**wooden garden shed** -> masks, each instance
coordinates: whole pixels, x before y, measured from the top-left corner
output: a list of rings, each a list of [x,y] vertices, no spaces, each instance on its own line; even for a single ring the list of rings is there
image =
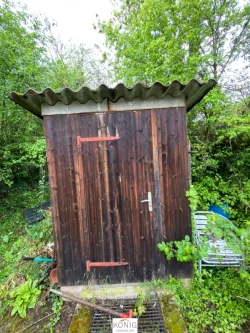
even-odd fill
[[[174,80],[168,87],[158,82],[149,87],[138,83],[132,88],[128,88],[121,84],[112,89],[102,85],[95,91],[85,87],[76,92],[67,87],[58,93],[48,88],[41,93],[31,90],[22,95],[15,93],[9,94],[12,100],[43,120],[47,146],[47,157],[50,183],[54,233],[59,282],[62,286],[85,284],[89,278],[97,282],[136,282],[160,278],[170,274],[179,278],[188,278],[192,276],[192,265],[188,263],[179,263],[174,260],[167,262],[163,254],[158,251],[157,244],[165,240],[181,240],[186,235],[191,235],[191,220],[188,200],[186,194],[189,184],[188,153],[186,115],[216,84],[214,79],[202,84],[192,79],[186,86]]]

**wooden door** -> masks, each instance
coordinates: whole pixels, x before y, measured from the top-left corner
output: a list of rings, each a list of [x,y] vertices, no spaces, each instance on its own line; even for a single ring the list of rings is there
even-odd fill
[[[112,136],[120,139],[110,141],[82,142],[80,146],[82,163],[85,207],[85,212],[83,224],[89,235],[89,250],[88,254],[90,262],[128,262],[128,266],[109,268],[98,267],[91,269],[91,276],[99,280],[109,280],[113,282],[150,280],[164,274],[164,259],[157,249],[157,243],[162,240],[162,220],[160,212],[159,172],[155,170],[158,158],[153,150],[157,151],[157,139],[155,135],[155,127],[151,111],[139,111],[135,112],[125,112],[96,115],[80,115],[80,132],[83,139]],[[152,211],[149,211],[148,202],[140,202],[148,199],[149,191],[152,195]]]

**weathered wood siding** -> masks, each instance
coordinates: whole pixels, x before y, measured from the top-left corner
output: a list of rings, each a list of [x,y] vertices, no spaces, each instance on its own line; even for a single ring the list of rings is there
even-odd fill
[[[190,277],[192,273],[192,265],[166,261],[162,253],[157,250],[157,244],[163,240],[181,240],[186,234],[191,235],[190,211],[185,193],[188,188],[188,155],[185,107],[164,109],[97,114],[80,114],[44,116],[44,123],[47,142],[47,149],[54,227],[59,278],[61,285],[76,285],[86,282],[88,277],[97,281],[118,282],[133,282],[149,280],[169,274],[178,277]],[[86,260],[97,261],[127,261],[129,266],[109,268],[91,268],[91,273],[86,275]],[[77,136],[86,137],[120,136],[120,140],[104,142],[82,142],[81,147],[77,147]],[[149,212],[147,203],[140,203],[147,198],[147,192],[152,192],[153,212]]]

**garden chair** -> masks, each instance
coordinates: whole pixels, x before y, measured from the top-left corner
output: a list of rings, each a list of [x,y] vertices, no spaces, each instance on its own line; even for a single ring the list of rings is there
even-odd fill
[[[215,220],[215,225],[217,219],[223,219],[223,222],[229,226],[231,230],[237,231],[237,229],[230,220],[223,216],[209,211],[195,211],[196,235],[197,245],[201,245],[202,241],[205,239],[209,246],[207,256],[198,261],[198,266],[200,273],[203,267],[239,267],[244,262],[244,258],[242,254],[237,253],[232,249],[227,246],[227,242],[223,239],[218,238],[214,236],[212,232],[209,233],[205,231],[207,224],[208,218],[214,214]],[[234,240],[237,240],[236,235]]]

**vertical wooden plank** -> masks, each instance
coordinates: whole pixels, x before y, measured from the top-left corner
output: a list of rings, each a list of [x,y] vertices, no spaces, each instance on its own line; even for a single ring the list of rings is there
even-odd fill
[[[72,142],[73,152],[73,162],[75,178],[76,196],[77,206],[78,222],[78,226],[80,245],[80,252],[82,263],[82,270],[83,278],[85,281],[86,264],[86,260],[90,260],[90,251],[89,232],[89,228],[87,220],[86,197],[86,193],[84,180],[85,172],[85,167],[83,163],[82,152],[82,147],[77,147],[77,138],[80,134],[80,127],[82,126],[81,119],[81,115],[70,115],[71,123],[70,121],[72,137],[71,135]]]
[[[95,240],[96,256],[92,258],[92,260],[101,261],[105,261],[105,251],[103,235],[102,218],[102,198],[100,178],[101,171],[99,167],[99,151],[100,147],[98,142],[94,142],[89,144],[88,145],[90,153],[90,157],[92,161],[91,167],[92,169],[93,191],[92,204],[94,208],[94,221],[92,221],[95,225],[95,230],[96,236]],[[93,125],[92,132],[88,134],[91,136],[98,136],[98,132],[99,130],[98,125],[98,121],[97,116],[93,117]]]
[[[135,282],[136,280],[134,266],[134,259],[133,248],[134,246],[132,234],[131,218],[129,200],[129,182],[128,159],[129,153],[130,137],[128,129],[128,125],[129,121],[127,113],[123,112],[118,114],[118,118],[117,129],[121,138],[121,139],[117,141],[117,156],[119,171],[118,177],[120,185],[119,188],[120,191],[119,196],[120,198],[119,203],[119,208],[121,212],[121,224],[124,236],[123,240],[124,248],[125,259],[129,264],[129,266],[125,268],[126,273],[126,278],[127,282],[131,281]]]
[[[158,155],[159,175],[160,196],[160,202],[162,221],[162,240],[166,240],[166,236],[165,217],[165,188],[163,172],[163,165],[165,161],[165,152],[164,137],[164,133],[166,129],[164,126],[164,120],[162,123],[162,116],[161,118],[162,110],[160,109],[158,110],[157,111],[157,137]]]
[[[157,115],[156,110],[152,110],[151,113],[152,137],[153,162],[154,170],[154,201],[155,199],[154,206],[154,215],[153,213],[154,226],[155,243],[156,251],[155,249],[158,266],[157,269],[157,275],[159,278],[163,278],[165,274],[165,259],[163,255],[157,251],[157,244],[161,242],[162,240],[163,229],[162,224],[161,200],[160,185],[159,163],[158,154],[158,140]]]
[[[99,222],[96,218],[96,203],[95,186],[94,167],[93,169],[95,156],[94,154],[97,143],[95,142],[85,142],[82,146],[83,150],[83,154],[84,162],[86,166],[86,176],[85,181],[86,181],[88,197],[87,198],[89,210],[89,227],[91,238],[90,237],[91,259],[93,261],[98,261],[98,226]],[[89,114],[88,119],[88,125],[86,128],[87,131],[82,135],[85,137],[94,137],[98,136],[98,126],[96,118],[96,115],[90,116]],[[92,272],[96,271],[100,271],[97,269],[93,268]]]
[[[108,153],[107,142],[102,142],[101,145],[101,149],[102,169],[104,182],[105,200],[107,219],[107,229],[106,229],[108,236],[108,249],[110,261],[114,261],[114,250],[113,239],[112,224],[112,220],[110,212],[111,212],[110,199],[110,191],[109,172],[108,157]],[[99,120],[99,131],[100,135],[98,136],[107,136],[107,127],[105,123],[104,116],[105,115],[101,114],[99,116],[98,114]]]
[[[169,240],[174,240],[175,238],[175,234],[174,236],[176,226],[175,225],[175,185],[174,187],[176,175],[175,172],[175,130],[174,115],[175,109],[171,108],[167,110],[168,122],[168,128],[167,126],[168,134],[168,141],[167,146],[168,152],[167,157],[168,155],[167,164],[167,174],[169,185],[168,191],[169,191],[168,195],[169,215]]]
[[[65,166],[64,171],[65,185],[66,183],[64,194],[66,201],[67,210],[68,228],[70,236],[70,244],[72,252],[72,264],[73,268],[72,277],[74,285],[80,285],[83,281],[82,266],[82,261],[80,248],[80,244],[78,224],[78,217],[76,205],[76,194],[75,177],[73,161],[72,144],[71,133],[70,116],[64,114],[63,118],[64,138],[62,144],[64,148],[64,156]]]
[[[144,149],[146,166],[145,164],[145,178],[147,186],[146,191],[151,192],[153,198],[154,194],[154,169],[153,160],[152,137],[152,130],[151,111],[146,111],[147,115],[145,127],[146,129],[144,137],[144,141],[145,145]],[[157,260],[155,260],[155,253],[156,249],[154,229],[154,221],[153,217],[154,211],[148,213],[148,236],[147,241],[149,249],[149,254],[150,270],[149,274],[152,280],[157,278]]]
[[[97,197],[96,201],[97,219],[98,227],[99,247],[99,251],[100,251],[99,255],[100,261],[106,261],[108,256],[107,252],[106,235],[105,237],[106,231],[103,225],[103,218],[104,220],[102,205],[104,199],[103,195],[104,195],[101,184],[102,182],[101,177],[102,179],[102,171],[100,159],[101,153],[100,155],[101,144],[97,144],[95,150],[95,167],[96,189],[96,197]],[[96,118],[97,126],[97,132],[99,132],[98,121]]]
[[[66,189],[68,185],[65,173],[66,167],[66,158],[64,148],[64,144],[66,139],[65,124],[64,125],[65,115],[57,115],[53,117],[53,125],[55,140],[55,159],[57,168],[56,169],[57,175],[58,193],[59,211],[60,225],[62,236],[62,245],[64,252],[63,258],[64,262],[64,285],[72,285],[74,280],[73,259],[72,253],[71,238],[70,227],[69,212],[69,208],[67,200],[65,195]]]
[[[83,178],[83,182],[82,186],[84,187],[85,195],[85,210],[84,229],[87,230],[88,237],[88,241],[89,261],[97,261],[96,252],[96,237],[95,233],[96,227],[96,222],[94,219],[94,214],[93,187],[93,182],[92,157],[92,153],[93,142],[83,142],[81,145],[81,155],[82,163],[84,171]],[[80,116],[80,136],[84,138],[93,136],[97,136],[97,130],[94,134],[93,121],[93,115],[85,114]],[[95,283],[97,278],[96,272],[96,268],[92,268],[90,273],[88,273],[88,280]]]
[[[186,112],[185,108],[170,108],[165,110],[161,110],[161,115],[162,129],[165,133],[162,132],[162,142],[165,147],[165,152],[163,156],[163,161],[165,158],[166,163],[163,162],[163,176],[166,209],[165,210],[165,224],[167,240],[178,240],[183,239],[186,234],[190,234],[190,229],[187,227],[190,222],[190,214],[186,192],[188,188],[187,140],[186,125]],[[176,260],[172,260],[166,264],[167,269],[165,273],[170,274],[176,277],[190,277],[192,274],[192,269],[190,264],[176,262]]]
[[[189,235],[192,239],[191,226],[191,218],[189,204],[186,194],[186,192],[189,188],[189,182],[188,153],[187,126],[186,123],[186,112],[185,108],[177,108],[178,120],[179,125],[177,129],[177,134],[179,138],[178,169],[179,167],[179,186],[178,184],[180,194],[179,209],[178,209],[180,225],[178,237],[177,239],[184,239],[185,235]],[[178,266],[178,275],[181,277],[192,277],[193,269],[193,265],[190,261],[190,263],[183,263]]]
[[[140,249],[141,257],[140,268],[141,272],[140,277],[141,280],[146,280],[147,278],[148,261],[147,254],[148,256],[147,247],[148,249],[147,242],[147,238],[146,227],[148,212],[148,205],[140,202],[147,196],[147,191],[143,192],[143,165],[144,161],[143,140],[143,132],[144,128],[143,117],[143,112],[139,111],[134,114],[136,127],[135,130],[135,137],[136,141],[135,152],[135,164],[137,175],[137,214],[136,221],[138,225],[138,231],[137,240],[140,244]],[[144,215],[143,213],[147,213]]]
[[[117,157],[118,141],[110,141],[108,145],[109,155],[109,165],[110,177],[109,175],[110,183],[110,191],[111,199],[110,197],[111,207],[113,228],[114,250],[114,255],[115,261],[125,261],[124,257],[123,238],[123,232],[121,224],[120,194],[120,178],[118,161]],[[118,113],[112,113],[106,115],[106,121],[108,129],[108,134],[111,136],[118,136],[118,130],[117,125],[119,121]],[[113,279],[114,279],[118,282],[124,281],[126,280],[124,267],[117,267],[114,271],[115,275]]]
[[[167,236],[167,241],[175,240],[175,231],[178,224],[176,220],[175,212],[176,208],[176,201],[175,184],[176,180],[175,165],[176,138],[176,125],[174,121],[175,108],[171,108],[161,111],[165,114],[167,127],[166,128],[167,133],[166,136],[166,163],[164,168],[165,170],[165,176],[166,192],[167,214],[166,218],[167,226],[166,224]],[[166,273],[175,276],[177,263],[174,259],[167,262],[167,269]]]
[[[190,188],[191,175],[190,154],[188,153],[190,149],[189,144],[189,142],[187,138],[187,129],[186,112],[185,108],[178,108],[181,119],[181,125],[179,129],[180,133],[182,133],[182,141],[183,143],[181,148],[183,152],[179,153],[183,156],[182,160],[181,183],[181,187],[185,188],[185,192],[183,192],[184,195],[182,203],[183,207],[182,211],[185,211],[186,218],[185,223],[183,221],[183,233],[188,235],[192,238],[191,216],[191,210],[190,212],[189,202],[186,195],[186,191]]]
[[[137,279],[141,281],[143,277],[142,275],[143,273],[143,258],[141,250],[141,232],[140,227],[139,208],[140,202],[139,204],[138,189],[137,161],[138,157],[136,150],[137,142],[138,138],[136,128],[136,121],[138,112],[134,113],[129,111],[129,119],[127,131],[128,131],[128,136],[130,136],[130,145],[128,146],[129,156],[128,154],[129,180],[129,197],[131,217],[132,229],[132,234],[134,246],[134,268]],[[137,254],[140,253],[140,256]]]
[[[43,121],[45,133],[47,152],[48,173],[49,175],[50,191],[51,203],[53,222],[53,230],[55,246],[55,251],[56,255],[59,284],[63,283],[64,279],[64,268],[63,257],[62,236],[60,226],[59,210],[58,203],[59,205],[58,195],[57,174],[56,170],[55,155],[55,146],[53,128],[53,116],[44,116]]]

